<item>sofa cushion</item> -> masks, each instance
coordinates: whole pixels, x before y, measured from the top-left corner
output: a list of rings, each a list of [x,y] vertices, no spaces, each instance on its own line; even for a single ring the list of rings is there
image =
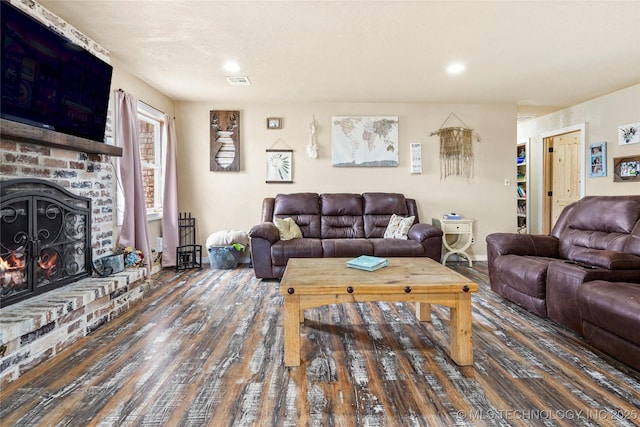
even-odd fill
[[[551,258],[529,256],[509,255],[505,255],[495,259],[495,268],[500,281],[524,294],[543,300],[546,296],[546,285],[547,271],[549,264],[555,259]]]
[[[584,283],[577,295],[577,302],[583,323],[588,322],[640,346],[640,284],[620,282],[611,282],[598,280]]]
[[[271,258],[273,265],[285,266],[289,258],[320,258],[323,256],[322,251],[322,244],[320,239],[308,238],[304,238],[302,239],[296,239],[285,241],[280,240],[271,246]]]
[[[347,239],[323,239],[322,241],[323,257],[355,257],[361,255],[374,255],[373,243],[369,240],[364,238],[351,238]]]
[[[283,219],[279,218],[274,218],[274,222],[279,232],[280,240],[290,240],[295,239],[302,238],[302,234],[300,229],[292,218],[288,217]]]
[[[640,220],[640,197],[598,196],[592,196],[581,199],[573,210],[572,214],[567,223],[567,227],[576,229],[587,230],[602,231],[608,233],[631,233],[633,229]]]
[[[381,257],[415,257],[424,256],[425,250],[424,246],[417,241],[396,239],[373,238],[368,240],[373,244],[373,255]]]
[[[363,206],[362,198],[359,194],[337,193],[339,194],[323,194],[320,196],[321,202],[321,238],[326,239],[359,238],[364,238]]]
[[[402,239],[406,241],[409,230],[413,224],[415,217],[411,216],[407,217],[403,217],[393,214],[390,219],[387,227],[383,236],[384,238],[395,239]]]
[[[575,255],[586,249],[593,249],[624,252],[640,255],[640,247],[634,244],[634,231],[638,231],[637,225],[640,220],[640,196],[590,196],[582,199],[573,205],[566,219],[564,227],[560,233],[560,240],[559,253],[562,258],[573,260]]]
[[[409,215],[406,201],[404,195],[395,193],[363,193],[364,211],[364,230],[366,238],[382,238],[387,228],[390,219],[393,214],[405,217]]]
[[[279,194],[275,197],[273,213],[274,217],[282,218],[291,217],[300,228],[304,238],[319,238],[321,235],[321,221],[320,198],[318,194],[314,193],[294,193],[292,194]]]

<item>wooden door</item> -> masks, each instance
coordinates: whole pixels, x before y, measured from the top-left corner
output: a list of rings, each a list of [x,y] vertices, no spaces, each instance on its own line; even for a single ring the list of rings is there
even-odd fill
[[[545,138],[545,187],[548,191],[546,201],[544,205],[544,217],[543,230],[545,234],[550,232],[563,209],[571,203],[580,199],[580,144],[581,130]]]

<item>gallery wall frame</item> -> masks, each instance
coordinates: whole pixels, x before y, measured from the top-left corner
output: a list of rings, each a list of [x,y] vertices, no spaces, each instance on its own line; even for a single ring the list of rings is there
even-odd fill
[[[614,169],[614,182],[640,182],[640,155],[619,157],[613,159]]]
[[[589,145],[589,177],[607,177],[607,167],[606,142],[600,142]]]
[[[618,144],[621,145],[637,144],[640,143],[640,122],[623,125],[618,127]]]
[[[293,183],[292,177],[293,163],[293,149],[266,149],[267,171],[266,183]]]
[[[267,129],[282,129],[282,118],[276,117],[271,117],[266,119],[266,123]]]
[[[236,172],[240,170],[240,111],[211,110],[209,122],[210,128],[210,171],[223,172]]]

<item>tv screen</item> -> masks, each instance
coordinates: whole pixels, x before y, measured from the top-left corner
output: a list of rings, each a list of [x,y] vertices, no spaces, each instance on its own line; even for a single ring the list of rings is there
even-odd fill
[[[77,45],[73,43],[3,0],[1,4],[1,114],[3,118],[104,143],[104,137],[112,72],[111,66]]]

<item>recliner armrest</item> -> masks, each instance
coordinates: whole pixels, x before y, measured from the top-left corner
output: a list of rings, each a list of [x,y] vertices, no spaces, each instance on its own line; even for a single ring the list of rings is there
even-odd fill
[[[442,237],[443,233],[441,229],[429,224],[419,223],[413,225],[410,229],[407,236],[411,240],[417,241],[421,243],[430,238],[435,237]]]
[[[279,232],[277,228],[274,223],[270,222],[266,222],[253,226],[249,232],[249,236],[253,239],[254,238],[260,238],[268,241],[273,244],[280,240]]]
[[[509,254],[518,255],[524,255],[559,258],[559,240],[555,237],[544,235],[537,235],[513,233],[492,233],[486,237],[486,241],[496,255],[505,255]]]

